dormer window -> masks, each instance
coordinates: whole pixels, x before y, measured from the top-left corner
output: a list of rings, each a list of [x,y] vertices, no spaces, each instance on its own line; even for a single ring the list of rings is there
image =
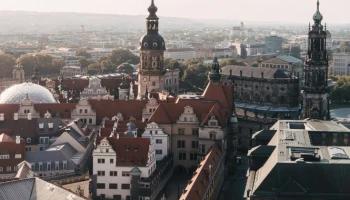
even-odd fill
[[[4,113],[0,113],[0,121],[4,121]]]
[[[27,115],[27,119],[30,120],[32,120],[32,113],[28,113]]]
[[[18,113],[14,113],[14,120],[18,120]]]
[[[208,122],[208,125],[211,126],[218,126],[218,122],[215,117],[216,116],[212,116]]]
[[[39,129],[43,129],[44,127],[44,123],[39,123]]]
[[[53,123],[51,122],[52,123],[48,123],[48,125],[49,129],[53,129]]]

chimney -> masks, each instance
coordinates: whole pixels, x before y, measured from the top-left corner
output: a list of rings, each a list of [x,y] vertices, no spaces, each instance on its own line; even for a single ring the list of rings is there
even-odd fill
[[[16,136],[16,144],[20,144],[20,139],[21,141],[20,137],[21,136]]]

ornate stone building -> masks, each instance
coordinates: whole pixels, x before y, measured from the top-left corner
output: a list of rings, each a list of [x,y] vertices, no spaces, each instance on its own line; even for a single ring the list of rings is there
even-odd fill
[[[239,121],[238,128],[238,145],[241,150],[246,150],[250,145],[250,138],[253,133],[264,128],[268,128],[279,119],[298,119],[300,114],[299,97],[299,79],[284,69],[260,67],[240,66],[226,66],[222,68],[222,79],[230,81],[234,84],[234,95],[235,111]]]
[[[156,16],[157,8],[152,0],[151,6],[148,9],[149,15],[146,20],[147,29],[147,33],[141,38],[140,43],[140,48],[141,52],[140,59],[140,65],[138,79],[138,99],[146,98],[150,92],[161,92],[166,89],[169,92],[173,93],[177,93],[178,90],[179,72],[178,70],[166,70],[164,64],[164,60],[165,42],[163,38],[158,31],[159,24],[158,20],[160,19]]]
[[[305,63],[304,72],[304,76],[305,80],[302,94],[303,98],[303,111],[302,116],[303,118],[324,119],[330,119],[329,106],[328,81],[328,54],[326,46],[326,42],[327,34],[326,28],[321,24],[323,17],[319,10],[319,2],[317,2],[317,10],[313,17],[314,23],[309,29],[308,52],[307,57]]]

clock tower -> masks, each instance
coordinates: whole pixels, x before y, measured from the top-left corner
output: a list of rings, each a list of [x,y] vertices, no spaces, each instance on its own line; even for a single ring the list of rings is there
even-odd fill
[[[159,34],[158,30],[159,26],[159,19],[156,14],[157,8],[154,3],[154,0],[152,0],[150,7],[148,7],[149,15],[146,19],[147,33],[141,38],[140,43],[140,63],[138,77],[138,99],[148,98],[147,97],[150,92],[161,92],[164,88],[164,76],[166,72],[164,65],[164,59],[165,43],[163,37]]]

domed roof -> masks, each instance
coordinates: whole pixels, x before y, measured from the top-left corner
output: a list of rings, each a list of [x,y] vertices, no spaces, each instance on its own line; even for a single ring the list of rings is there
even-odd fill
[[[147,33],[141,38],[140,42],[141,50],[165,50],[165,42],[162,36],[158,33]]]
[[[21,103],[21,101],[27,98],[28,98],[34,103],[57,103],[53,95],[49,90],[42,86],[33,83],[29,83],[27,82],[25,83],[17,84],[10,87],[3,91],[0,95],[0,104],[17,104]]]

